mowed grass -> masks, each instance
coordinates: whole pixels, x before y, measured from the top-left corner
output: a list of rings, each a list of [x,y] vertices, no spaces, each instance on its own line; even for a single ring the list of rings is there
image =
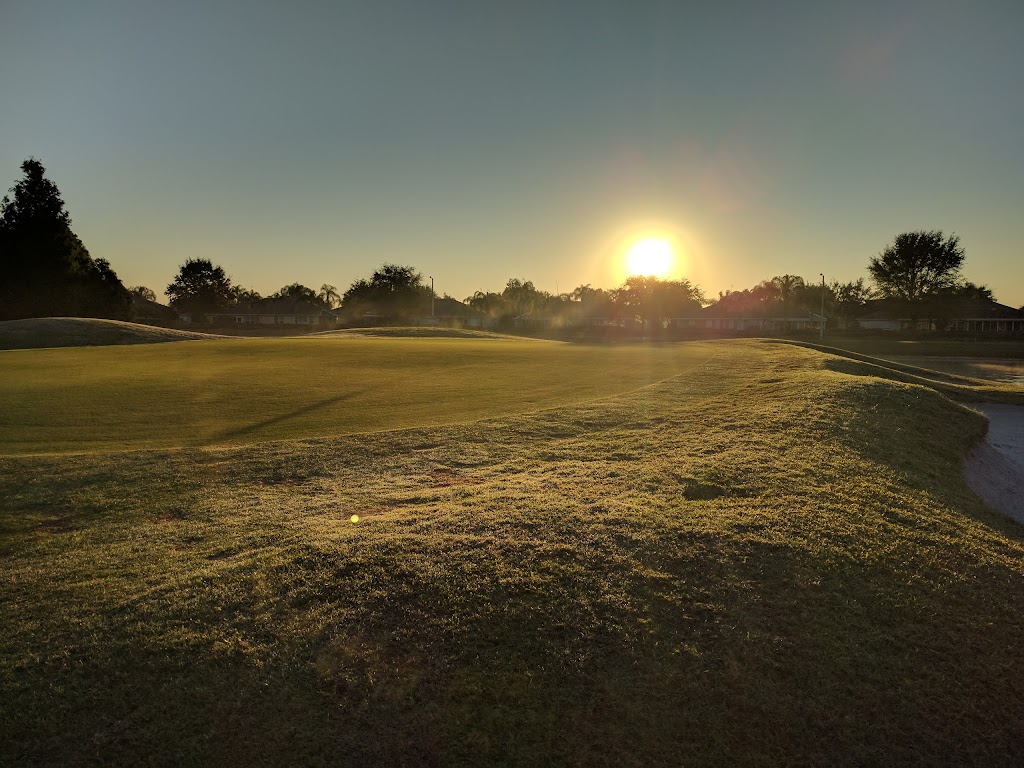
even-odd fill
[[[58,347],[148,344],[189,340],[222,338],[216,335],[197,332],[150,326],[120,321],[90,318],[55,318],[51,317],[4,321],[0,321],[0,350]]]
[[[962,455],[985,431],[985,418],[925,385],[880,379],[877,367],[786,344],[720,342],[702,362],[656,384],[607,398],[475,422],[247,446],[0,458],[0,611],[0,763],[12,765],[575,765],[598,766],[759,765],[1020,765],[1024,753],[1024,530],[986,507],[966,488],[959,471]]]
[[[0,452],[9,454],[238,444],[277,439],[306,438],[455,423],[540,409],[624,393],[702,364],[714,353],[708,345],[582,346],[522,339],[364,338],[348,337],[210,340],[170,344],[0,351]]]

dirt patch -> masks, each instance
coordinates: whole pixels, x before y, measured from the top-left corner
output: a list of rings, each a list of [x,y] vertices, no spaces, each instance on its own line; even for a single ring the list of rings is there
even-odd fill
[[[1003,512],[1018,522],[1024,525],[1024,406],[986,404],[971,406],[989,417],[990,425],[985,441],[975,448],[965,460],[964,469],[966,479],[971,488],[991,506]]]

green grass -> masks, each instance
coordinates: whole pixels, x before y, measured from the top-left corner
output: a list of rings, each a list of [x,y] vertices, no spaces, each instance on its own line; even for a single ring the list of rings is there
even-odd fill
[[[427,326],[405,327],[382,327],[358,328],[324,331],[312,334],[318,336],[399,338],[462,338],[485,339],[501,339],[510,340],[518,337],[495,332],[471,329],[453,328],[448,328],[441,326]]]
[[[1024,530],[983,506],[960,479],[960,458],[985,432],[984,418],[928,386],[870,375],[870,366],[836,371],[837,358],[793,345],[722,341],[682,354],[679,375],[623,394],[473,422],[247,446],[0,458],[0,611],[0,763],[12,765],[768,765],[1017,765],[1024,759]],[[520,364],[510,357],[500,372],[510,378]]]
[[[84,346],[150,344],[163,342],[220,338],[217,335],[149,326],[119,321],[87,318],[38,318],[22,320],[0,321],[0,350]]]
[[[0,354],[0,402],[4,403],[0,429],[0,453],[26,453],[239,444],[274,439],[308,438],[468,421],[605,397],[642,387],[705,362],[714,354],[710,345],[589,347],[530,340],[361,338],[343,337],[223,340],[140,346],[8,351]]]

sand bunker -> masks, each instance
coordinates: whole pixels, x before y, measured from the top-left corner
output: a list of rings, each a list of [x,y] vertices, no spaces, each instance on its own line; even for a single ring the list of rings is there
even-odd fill
[[[990,426],[986,440],[972,451],[965,461],[964,468],[966,479],[971,488],[991,506],[1002,511],[1024,525],[1024,406],[994,404],[972,405],[973,408],[983,413],[989,418]]]

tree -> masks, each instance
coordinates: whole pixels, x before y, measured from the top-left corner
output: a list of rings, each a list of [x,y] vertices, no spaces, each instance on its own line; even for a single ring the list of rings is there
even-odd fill
[[[576,303],[587,312],[599,311],[603,310],[606,314],[610,314],[613,308],[613,304],[611,292],[599,288],[595,289],[588,284],[578,286],[569,295],[572,302]]]
[[[549,296],[535,287],[532,281],[511,278],[507,281],[506,286],[501,295],[505,300],[513,316],[520,316],[545,308]]]
[[[415,313],[429,311],[430,289],[422,284],[422,275],[412,267],[392,264],[384,264],[374,272],[370,279],[361,279],[354,281],[342,297],[341,306],[349,315],[359,315],[371,312],[395,319],[407,319]]]
[[[728,290],[719,293],[718,298],[711,303],[722,313],[734,316],[753,316],[762,314],[762,307],[758,296],[751,289],[745,289],[738,291]]]
[[[851,320],[859,316],[866,307],[867,302],[876,297],[874,291],[866,285],[863,277],[856,280],[844,283],[834,281],[829,284],[829,295],[832,315],[844,320]]]
[[[925,297],[955,285],[960,278],[960,269],[966,255],[960,244],[959,239],[954,233],[945,239],[941,230],[919,231],[900,234],[880,255],[871,258],[868,269],[882,296],[906,302],[911,309]]]
[[[939,289],[930,294],[921,301],[924,316],[936,323],[936,327],[944,327],[948,321],[967,317],[978,312],[980,307],[994,304],[995,300],[991,289],[983,285],[977,285],[969,281],[957,281],[956,284]]]
[[[298,283],[294,283],[283,287],[269,298],[291,299],[297,301],[306,301],[319,306],[327,307],[329,305],[312,289]]]
[[[704,296],[699,287],[692,284],[685,279],[675,281],[663,280],[650,276],[635,275],[628,278],[622,286],[614,292],[614,300],[616,305],[627,314],[641,320],[646,330],[650,322],[659,323],[664,320],[691,314],[699,309],[704,302]]]
[[[130,319],[132,311],[131,296],[106,260],[92,258],[81,241],[71,229],[71,221],[56,185],[45,177],[45,169],[40,161],[31,158],[20,165],[25,176],[0,203],[0,319],[59,315]]]
[[[464,303],[491,317],[498,317],[510,314],[507,301],[501,294],[494,292],[487,292],[477,291],[472,296],[465,298]]]
[[[334,285],[323,284],[320,289],[318,296],[321,302],[325,304],[329,309],[333,309],[339,306],[341,301],[341,297]]]
[[[179,311],[192,313],[194,321],[205,314],[214,313],[228,307],[233,303],[234,297],[230,280],[221,266],[214,266],[209,259],[188,259],[180,268],[178,274],[166,290],[171,306]]]
[[[156,294],[149,287],[138,285],[140,286],[133,286],[128,289],[132,296],[136,298],[154,302],[156,301]]]
[[[806,285],[803,277],[786,274],[773,277],[770,283],[776,290],[782,314],[784,329],[788,329],[789,317],[798,297],[804,292]]]
[[[230,292],[233,304],[252,303],[261,300],[262,296],[256,290],[243,288],[243,286],[233,285]]]

